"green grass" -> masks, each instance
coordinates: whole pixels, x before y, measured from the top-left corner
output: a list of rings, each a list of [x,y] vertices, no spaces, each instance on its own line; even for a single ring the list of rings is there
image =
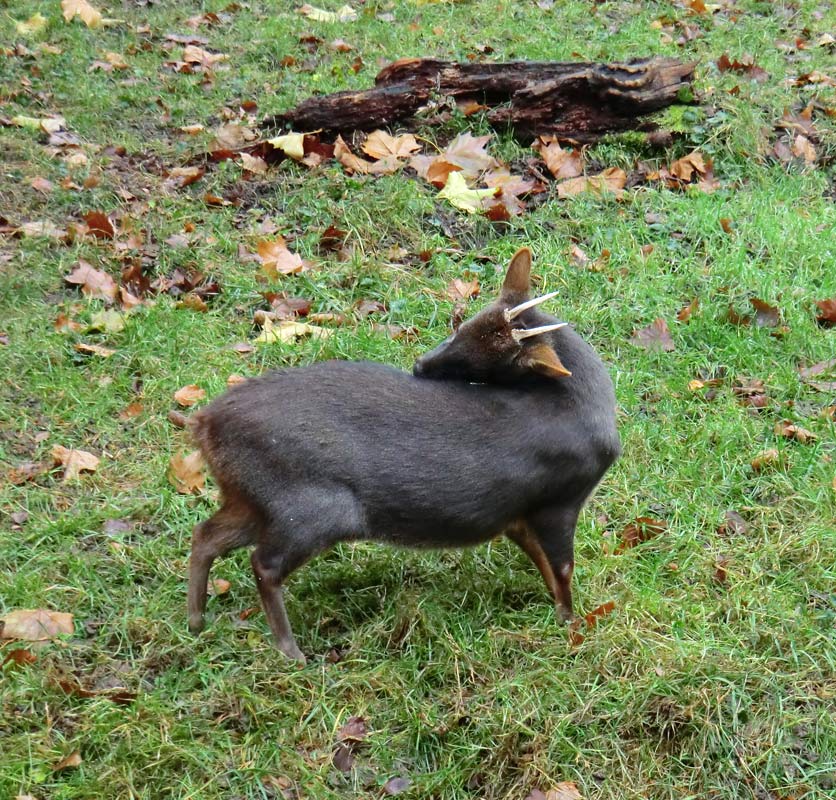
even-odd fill
[[[223,2],[111,3],[106,15],[125,22],[96,32],[62,21],[57,1],[0,3],[0,43],[31,50],[0,59],[0,116],[61,114],[83,141],[88,165],[73,167],[49,153],[40,133],[0,127],[0,213],[14,224],[47,219],[63,227],[89,209],[116,213],[153,242],[152,275],[195,267],[219,280],[223,292],[202,315],[163,295],[127,318],[125,330],[112,334],[55,332],[60,311],[85,324],[102,307],[62,281],[81,257],[118,277],[120,263],[111,245],[84,239],[67,245],[40,238],[0,238],[0,370],[0,457],[4,471],[27,461],[49,461],[53,444],[90,450],[103,457],[98,472],[66,484],[56,470],[23,485],[0,484],[0,611],[44,607],[75,614],[75,636],[38,648],[35,664],[0,667],[0,798],[271,798],[285,777],[304,798],[377,797],[393,775],[412,779],[407,797],[515,799],[570,779],[586,798],[819,799],[836,792],[836,515],[834,423],[820,412],[836,399],[801,382],[796,368],[834,356],[834,332],[815,325],[815,301],[836,295],[833,119],[817,111],[819,165],[785,168],[767,158],[772,128],[786,109],[815,100],[832,110],[836,95],[826,84],[792,87],[787,78],[817,69],[833,76],[833,53],[812,43],[835,22],[828,6],[740,2],[738,15],[691,16],[676,3],[556,3],[548,13],[529,2],[366,3],[354,24],[309,23],[283,3],[249,2],[219,25],[196,31],[231,59],[211,83],[165,70],[164,35],[191,32],[184,20]],[[165,477],[171,454],[191,448],[185,433],[167,422],[173,391],[190,382],[220,394],[228,376],[331,357],[380,360],[403,368],[446,335],[453,304],[443,290],[451,279],[473,272],[489,297],[510,254],[523,243],[531,245],[543,286],[561,291],[556,307],[603,353],[617,386],[624,453],[582,516],[577,543],[576,600],[584,613],[611,599],[616,609],[571,649],[532,564],[505,540],[467,552],[402,552],[370,545],[342,546],[294,574],[287,591],[289,612],[308,666],[289,665],[271,645],[263,615],[237,616],[259,602],[243,550],[216,564],[213,575],[231,580],[230,593],[211,599],[209,628],[196,640],[185,631],[186,567],[191,527],[214,510],[214,495],[178,496]],[[495,59],[614,59],[661,53],[699,61],[696,85],[705,110],[668,113],[686,131],[669,152],[649,152],[636,136],[615,137],[592,148],[590,158],[631,169],[639,158],[665,164],[696,146],[713,158],[722,189],[710,195],[642,187],[613,198],[550,199],[506,226],[462,216],[436,202],[427,185],[404,176],[353,179],[332,163],[313,171],[285,163],[247,186],[242,207],[210,208],[201,198],[242,185],[239,167],[226,162],[188,189],[166,191],[155,163],[176,167],[205,152],[213,128],[243,101],[257,100],[259,119],[319,91],[369,86],[380,59],[424,55],[463,59],[488,43]],[[266,287],[312,298],[317,311],[346,311],[359,299],[379,300],[389,309],[378,321],[416,328],[417,339],[391,340],[363,320],[337,330],[329,341],[263,347],[243,359],[228,346],[252,337],[252,316]],[[267,217],[317,269],[267,286],[237,254]],[[353,715],[365,716],[370,733],[348,775],[331,765],[336,731]],[[743,311],[752,295],[781,307],[785,335],[726,322],[729,303]],[[619,531],[638,515],[666,519],[667,533],[616,556]],[[670,324],[676,351],[650,354],[629,344],[631,333],[661,315]],[[121,685],[138,694],[131,704],[67,695],[56,684],[70,673],[93,691]],[[723,52],[752,55],[771,75],[764,84],[713,67]],[[317,253],[318,237],[332,223],[347,232],[354,255],[344,263]],[[744,377],[764,379],[770,405],[756,414],[739,403],[731,386]],[[661,17],[699,26],[703,36],[679,47],[650,25]],[[309,55],[297,39],[312,30],[324,39],[345,38],[357,51]],[[772,428],[785,417],[817,433],[809,445],[781,439]],[[88,65],[109,50],[126,55],[127,72],[88,72]],[[572,265],[571,240],[595,259],[606,248],[611,256],[599,272]],[[45,31],[27,39],[14,30],[37,10],[50,19]],[[713,401],[689,389],[689,380],[723,373]],[[778,448],[780,467],[756,473],[749,464],[758,451]],[[429,263],[392,263],[392,247],[434,253]],[[109,359],[81,357],[73,348],[79,340],[115,349]],[[747,519],[746,534],[717,533],[730,508]],[[506,159],[530,154],[503,134],[492,147]],[[164,241],[193,224],[192,245],[176,250]],[[676,312],[696,296],[701,305],[688,324],[675,322]],[[807,37],[808,48],[788,53],[774,43]],[[74,750],[83,758],[77,769],[52,770]],[[99,182],[86,190],[60,188],[65,176],[80,185],[91,175]],[[54,182],[47,196],[28,185],[38,175]],[[208,132],[191,138],[176,129],[198,121]],[[110,155],[107,146],[124,146],[134,165]],[[131,529],[107,533],[107,520],[127,520]],[[138,400],[142,413],[124,421],[118,414]],[[349,67],[358,53],[366,65],[357,75]],[[727,580],[714,578],[723,559]]]

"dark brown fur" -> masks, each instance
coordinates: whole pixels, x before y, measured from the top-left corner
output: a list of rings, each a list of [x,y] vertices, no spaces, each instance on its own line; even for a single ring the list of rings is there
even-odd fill
[[[620,451],[611,379],[595,353],[569,326],[517,342],[511,332],[557,322],[534,307],[509,323],[503,313],[529,297],[530,252],[524,248],[513,258],[499,299],[460,327],[457,333],[415,363],[414,375],[370,362],[328,362],[270,373],[229,390],[194,417],[191,429],[221,489],[222,507],[213,517],[195,527],[190,565],[189,624],[195,632],[203,627],[208,573],[214,559],[240,546],[255,545],[251,561],[266,615],[279,648],[290,657],[304,660],[291,631],[282,597],[282,585],[290,572],[340,540],[367,539],[414,547],[457,547],[475,545],[504,532],[526,552],[540,571],[563,619],[572,616],[571,584],[574,530],[582,505]]]

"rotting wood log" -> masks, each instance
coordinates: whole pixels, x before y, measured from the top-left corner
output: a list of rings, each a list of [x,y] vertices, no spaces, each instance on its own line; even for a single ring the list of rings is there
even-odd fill
[[[401,59],[383,69],[376,77],[374,88],[363,91],[347,91],[312,97],[290,110],[265,120],[268,127],[293,129],[302,132],[317,130],[332,134],[375,129],[421,115],[426,110],[438,117],[438,102],[450,97],[458,103],[475,102],[486,107],[486,118],[496,128],[512,128],[518,135],[552,134],[581,142],[590,142],[609,132],[641,128],[641,117],[674,103],[691,82],[695,65],[670,58],[651,58],[622,63],[544,62],[462,63],[431,59]]]

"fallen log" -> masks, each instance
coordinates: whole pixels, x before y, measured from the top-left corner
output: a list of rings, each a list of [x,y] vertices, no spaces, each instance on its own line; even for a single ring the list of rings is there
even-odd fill
[[[311,97],[294,108],[266,120],[267,127],[288,128],[301,132],[320,131],[333,134],[378,128],[417,116],[427,108],[437,119],[439,102],[449,97],[457,103],[476,103],[484,107],[487,120],[496,128],[510,128],[519,135],[551,134],[581,142],[593,141],[606,133],[642,127],[641,117],[674,103],[691,84],[695,65],[670,58],[654,58],[621,63],[546,62],[462,63],[431,59],[401,59],[383,69],[376,77],[374,88],[363,91],[347,91]]]

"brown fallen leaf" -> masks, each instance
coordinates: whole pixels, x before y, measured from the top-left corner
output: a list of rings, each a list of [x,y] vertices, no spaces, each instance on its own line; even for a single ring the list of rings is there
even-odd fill
[[[209,581],[208,592],[214,596],[219,596],[228,593],[231,588],[231,582],[222,578],[214,578]]]
[[[94,355],[103,358],[107,358],[113,356],[116,352],[116,350],[99,345],[81,342],[78,343],[74,344],[74,349],[78,352],[90,355]]]
[[[105,238],[110,239],[114,237],[115,231],[111,220],[105,212],[97,211],[92,211],[83,215],[83,218],[87,224],[90,233],[97,238],[103,239]]]
[[[30,641],[43,641],[51,639],[61,634],[70,634],[74,633],[73,615],[69,613],[53,611],[46,609],[23,609],[10,612],[0,617],[1,628],[0,633],[0,638]]]
[[[293,253],[288,249],[286,241],[281,235],[272,240],[262,240],[257,243],[257,255],[262,266],[262,270],[270,279],[277,280],[279,275],[298,274],[309,269],[310,265],[297,254]]]
[[[613,193],[618,197],[622,195],[627,179],[627,174],[621,168],[611,167],[596,175],[578,177],[565,180],[557,184],[557,193],[559,198],[563,198],[589,191],[595,194]]]
[[[64,280],[69,283],[80,286],[83,294],[89,298],[102,299],[108,302],[114,302],[119,294],[119,288],[113,279],[108,273],[96,269],[86,261],[79,259],[78,266]]]
[[[168,476],[170,482],[176,489],[178,493],[185,494],[199,493],[205,485],[205,463],[199,451],[194,451],[188,454],[179,453],[173,456],[170,461]]]
[[[367,728],[365,718],[358,716],[351,716],[337,732],[337,741],[332,760],[336,768],[344,772],[349,772],[353,765],[356,751],[367,736]]]
[[[790,420],[786,419],[782,419],[775,423],[774,430],[775,434],[786,438],[793,439],[803,444],[811,442],[818,438],[816,434],[802,427],[795,424]]]
[[[583,800],[583,798],[574,782],[566,781],[558,784],[552,789],[544,792],[536,788],[526,797],[526,800]]]
[[[684,323],[688,322],[692,316],[694,312],[696,312],[699,306],[699,298],[694,298],[689,304],[680,309],[680,310],[677,314],[677,320]]]
[[[420,145],[412,134],[405,134],[395,137],[382,130],[377,130],[370,133],[362,148],[365,153],[376,159],[391,157],[399,159],[408,159],[412,153],[420,149]]]
[[[39,220],[22,224],[15,230],[18,234],[24,237],[44,237],[54,239],[64,239],[67,235],[67,229],[58,228],[55,224],[48,220]]]
[[[386,781],[382,788],[384,794],[388,796],[396,796],[408,790],[413,782],[409,778],[401,777],[393,777]]]
[[[63,481],[68,481],[78,479],[82,471],[89,472],[96,472],[100,458],[86,451],[66,448],[60,445],[54,445],[51,452],[56,465],[64,466]]]
[[[181,407],[190,407],[203,400],[206,396],[205,390],[195,384],[190,384],[182,387],[174,393],[174,399]]]
[[[781,459],[779,451],[774,448],[768,448],[755,455],[751,462],[752,469],[756,472],[762,472],[769,468],[773,468],[779,464]]]
[[[268,169],[268,164],[263,158],[250,155],[243,151],[240,155],[243,169],[247,172],[259,175],[262,175],[266,173]]]
[[[546,142],[545,137],[540,137],[539,146],[536,146],[548,169],[557,180],[561,180],[579,177],[583,172],[583,163],[582,152],[579,148],[571,149],[563,149],[557,141]]]
[[[457,302],[465,301],[478,295],[480,291],[480,285],[478,279],[474,278],[467,280],[456,278],[448,286],[446,292],[448,297]]]
[[[817,324],[823,327],[833,327],[836,323],[836,297],[827,299],[815,301],[816,306],[820,309],[816,319]]]
[[[629,341],[634,345],[644,349],[668,352],[675,350],[675,345],[673,341],[666,321],[662,318],[658,318],[647,327],[635,331]]]
[[[744,55],[741,61],[736,58],[732,61],[726,53],[717,60],[716,65],[720,72],[726,72],[730,71],[746,75],[751,79],[757,82],[766,82],[769,78],[769,74],[763,69],[755,64],[751,56]]]
[[[729,510],[724,513],[724,520],[717,529],[717,533],[723,536],[732,534],[739,535],[745,535],[748,531],[748,525],[742,516],[737,512],[733,510]]]
[[[19,648],[8,651],[8,652],[2,662],[2,666],[8,663],[13,663],[19,666],[24,666],[37,662],[37,655],[29,650]]]
[[[37,176],[29,181],[29,185],[34,189],[44,194],[48,194],[52,192],[54,187],[50,181],[40,176]]]
[[[754,322],[757,327],[775,327],[779,325],[781,321],[781,317],[779,308],[768,304],[767,302],[755,297],[748,300],[755,310]]]
[[[614,552],[618,554],[622,553],[665,532],[668,526],[666,521],[654,519],[646,517],[639,517],[625,527],[621,532],[621,540]]]
[[[334,157],[350,172],[362,174],[391,174],[401,168],[402,164],[400,160],[392,156],[387,156],[376,161],[372,162],[355,155],[339,134],[334,142]]]
[[[53,766],[53,771],[61,771],[70,768],[75,768],[81,765],[82,759],[79,751],[75,751],[63,759]]]
[[[809,367],[803,367],[799,368],[799,374],[803,381],[807,381],[809,378],[828,373],[832,371],[836,371],[836,357],[828,360],[817,363]]]

